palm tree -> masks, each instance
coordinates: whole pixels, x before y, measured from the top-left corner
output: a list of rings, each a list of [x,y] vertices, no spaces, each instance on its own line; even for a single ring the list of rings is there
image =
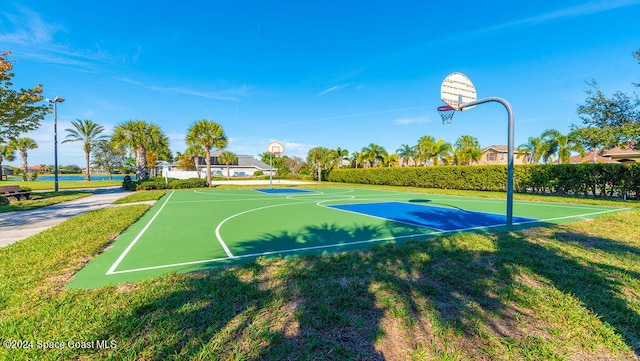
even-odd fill
[[[527,143],[519,145],[517,149],[518,155],[524,157],[525,162],[532,164],[537,164],[542,156],[544,151],[544,147],[542,145],[542,139],[538,137],[529,137]]]
[[[162,132],[158,125],[141,120],[130,120],[120,124],[115,128],[112,140],[116,147],[127,147],[131,149],[135,149],[136,159],[136,178],[139,180],[147,179],[148,175],[146,157],[146,153],[147,149],[154,149],[168,146],[168,138]]]
[[[9,147],[13,147],[13,148],[18,150],[22,161],[22,166],[24,170],[24,174],[28,174],[28,164],[27,160],[28,154],[27,150],[39,148],[33,139],[24,137],[26,138],[18,138],[14,140],[10,143]]]
[[[331,151],[331,153],[332,157],[336,160],[337,168],[340,168],[343,160],[349,155],[349,153],[347,149],[343,149],[339,147],[334,150]]]
[[[211,148],[223,149],[227,146],[228,140],[221,125],[213,121],[204,118],[203,120],[197,121],[188,129],[188,133],[186,137],[186,141],[187,145],[196,147],[205,151],[205,160],[207,167],[207,181],[210,188],[211,186]]]
[[[479,162],[482,157],[482,152],[480,149],[480,144],[477,138],[467,135],[463,135],[456,140],[454,154],[456,161],[456,165],[469,165],[474,162]]]
[[[550,161],[552,155],[558,153],[558,163],[570,163],[571,151],[576,151],[583,155],[584,153],[584,149],[578,140],[575,133],[571,133],[568,135],[564,135],[554,129],[548,129],[542,133],[541,137],[547,146],[548,151],[547,156]]]
[[[433,158],[433,150],[435,146],[435,139],[431,136],[423,136],[418,139],[417,145],[415,146],[416,152],[417,161],[426,165],[427,161]]]
[[[446,163],[450,156],[453,149],[450,143],[446,142],[440,137],[434,144],[432,150],[431,149],[432,159],[433,165],[437,167],[439,159],[442,159]]]
[[[362,156],[360,152],[355,151],[351,154],[351,158],[354,163],[356,169],[357,167],[358,169],[358,163],[359,165],[362,161]]]
[[[3,173],[2,164],[3,160],[7,159],[5,160],[11,161],[15,160],[15,148],[10,144],[5,146],[1,145],[0,146],[0,181],[2,178]]]
[[[237,163],[238,159],[236,155],[233,153],[229,151],[224,151],[218,157],[218,161],[221,163],[226,164],[227,172],[227,177],[229,181],[230,179],[230,172],[229,165],[233,163]]]
[[[363,148],[361,152],[363,159],[369,162],[370,167],[377,166],[382,166],[386,157],[388,156],[388,152],[381,146],[371,142],[368,146]]]
[[[307,158],[307,162],[311,165],[312,163],[316,168],[318,181],[321,181],[322,168],[326,168],[326,164],[327,164],[331,155],[331,151],[329,149],[322,147],[316,147],[309,150]]]
[[[90,154],[92,149],[97,142],[98,141],[107,138],[103,135],[99,135],[104,131],[104,127],[90,120],[83,119],[81,120],[72,121],[71,123],[75,129],[69,128],[64,130],[68,132],[65,140],[61,143],[82,141],[85,154],[86,168],[85,180],[90,182]]]
[[[408,144],[402,144],[396,151],[398,157],[402,158],[402,163],[405,167],[408,163],[409,159],[413,158],[415,154],[415,147],[407,145]]]

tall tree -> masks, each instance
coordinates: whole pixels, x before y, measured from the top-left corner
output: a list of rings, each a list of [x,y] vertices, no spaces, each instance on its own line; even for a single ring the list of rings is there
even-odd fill
[[[337,166],[337,168],[340,168],[344,159],[349,155],[349,153],[347,149],[343,149],[339,147],[331,151],[331,154],[335,160],[335,162]]]
[[[535,164],[539,163],[544,151],[542,144],[542,139],[538,137],[529,137],[527,143],[522,144],[518,146],[518,155],[524,157],[525,161],[530,164]]]
[[[207,168],[207,181],[210,188],[211,186],[211,152],[212,148],[222,149],[227,146],[228,140],[221,125],[213,121],[204,118],[203,120],[197,121],[188,129],[188,133],[186,137],[186,141],[187,145],[199,148],[205,150],[205,160]]]
[[[586,151],[593,152],[592,162],[596,162],[598,150],[607,149],[614,147],[616,142],[613,136],[613,131],[610,127],[606,126],[601,128],[595,127],[579,127],[571,130],[570,135],[576,139],[576,141],[580,142],[585,150]]]
[[[572,150],[584,155],[584,150],[582,146],[575,137],[575,134],[571,133],[568,135],[564,135],[557,130],[553,129],[548,129],[543,132],[541,136],[546,152],[545,157],[550,160],[553,155],[558,154],[558,163],[569,163]]]
[[[475,162],[479,162],[482,156],[482,153],[480,149],[480,144],[477,138],[469,135],[462,135],[456,140],[454,153],[456,160],[456,165],[469,165]]]
[[[0,143],[0,180],[2,180],[3,170],[2,166],[2,162],[5,160],[11,161],[15,160],[15,149],[12,144],[6,145],[1,145]]]
[[[230,180],[230,164],[237,164],[238,160],[237,155],[229,151],[223,151],[218,158],[218,161],[226,165],[227,173],[227,179]]]
[[[17,90],[11,89],[14,72],[12,74],[13,64],[9,56],[11,52],[8,51],[0,54],[0,145],[7,145],[10,141],[15,139],[22,133],[37,129],[40,125],[40,122],[50,110],[47,104],[38,104],[43,100],[41,84],[29,89],[23,89]]]
[[[632,146],[640,150],[640,98],[635,93],[631,96],[619,91],[614,93],[612,97],[605,96],[594,79],[587,84],[593,88],[586,91],[588,96],[584,105],[579,105],[577,111],[584,124],[590,127],[603,128],[608,128],[615,140],[614,144],[604,145],[607,147],[612,147],[616,145],[625,146]],[[631,55],[640,62],[640,48]],[[640,86],[640,83],[632,83],[636,86]]]
[[[94,167],[102,168],[108,172],[110,181],[112,178],[112,174],[116,169],[123,168],[126,155],[126,151],[122,148],[118,148],[108,139],[104,139],[96,142],[93,148],[93,159],[92,163]]]
[[[385,158],[388,156],[388,152],[381,146],[371,142],[368,146],[362,148],[361,154],[363,161],[367,161],[370,167],[379,166],[383,166]]]
[[[408,161],[412,158],[414,157],[415,152],[415,148],[414,146],[410,146],[406,144],[402,144],[396,151],[398,157],[402,158],[402,163],[404,166],[408,165]]]
[[[432,156],[432,162],[434,166],[438,165],[440,159],[444,160],[446,161],[450,157],[453,150],[451,144],[445,141],[440,137],[433,145],[433,147],[430,152]]]
[[[24,175],[28,173],[28,150],[39,148],[37,144],[32,138],[23,137],[25,138],[18,138],[14,140],[10,144],[10,146],[18,150],[22,161],[22,166],[24,171]]]
[[[354,151],[351,155],[351,159],[353,163],[354,167],[354,168],[358,168],[358,164],[362,164],[362,155],[360,152]]]
[[[61,143],[74,142],[78,141],[83,142],[83,149],[85,153],[85,161],[86,167],[85,180],[90,182],[90,153],[97,142],[106,138],[106,136],[100,134],[104,131],[104,127],[96,123],[91,120],[83,119],[82,120],[78,119],[78,120],[70,122],[74,128],[68,128],[64,130],[68,132],[65,140]]]
[[[112,139],[116,147],[123,146],[135,150],[136,178],[139,180],[148,179],[148,174],[146,156],[147,149],[155,149],[167,146],[168,142],[168,138],[164,135],[159,126],[153,123],[149,123],[143,120],[129,120],[118,125],[115,129]]]
[[[436,143],[435,139],[431,136],[423,136],[419,138],[416,146],[415,147],[415,154],[418,161],[424,165],[426,165],[428,161],[433,158],[433,149]]]
[[[307,161],[309,165],[313,165],[316,169],[317,175],[317,180],[320,181],[322,180],[322,170],[327,168],[327,166],[330,160],[331,155],[331,151],[329,149],[322,147],[317,147],[309,150],[307,157]]]

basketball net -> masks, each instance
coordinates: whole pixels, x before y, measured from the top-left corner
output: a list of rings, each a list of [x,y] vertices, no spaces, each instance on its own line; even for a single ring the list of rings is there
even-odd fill
[[[448,105],[444,105],[437,108],[437,110],[439,113],[442,119],[443,124],[450,124],[452,123],[452,119],[455,113],[456,109]]]

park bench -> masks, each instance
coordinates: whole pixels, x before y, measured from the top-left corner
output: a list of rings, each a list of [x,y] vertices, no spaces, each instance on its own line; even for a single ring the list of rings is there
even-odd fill
[[[32,193],[29,191],[22,191],[19,186],[0,186],[0,195],[5,197],[11,200],[19,200],[24,197],[27,201]]]

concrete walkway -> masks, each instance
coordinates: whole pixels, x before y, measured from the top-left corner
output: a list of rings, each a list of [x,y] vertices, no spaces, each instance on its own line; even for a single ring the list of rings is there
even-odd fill
[[[81,190],[80,191],[94,192],[94,195],[33,210],[13,212],[0,213],[0,248],[4,247],[38,233],[65,221],[70,218],[88,211],[113,206],[111,203],[118,199],[130,194],[117,187],[104,188]]]

